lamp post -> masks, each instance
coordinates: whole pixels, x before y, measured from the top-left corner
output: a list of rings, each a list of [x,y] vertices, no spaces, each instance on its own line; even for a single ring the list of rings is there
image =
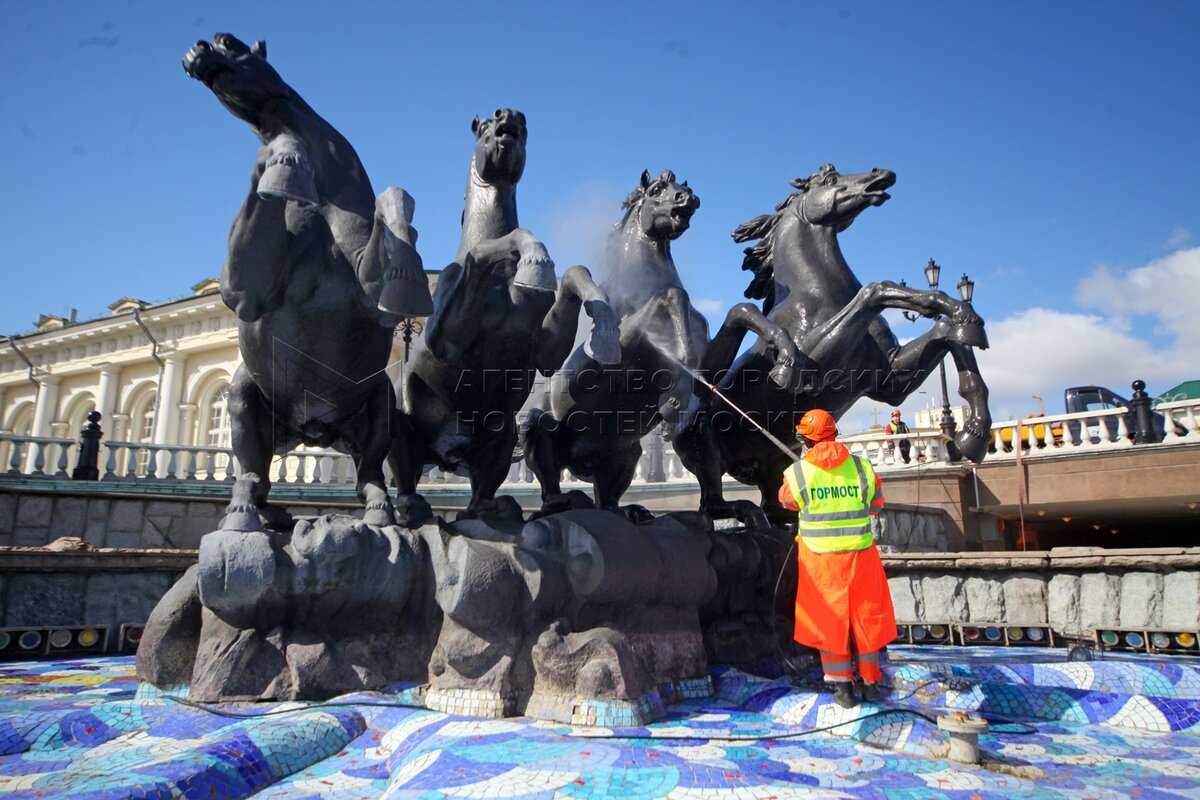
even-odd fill
[[[947,446],[949,458],[953,462],[959,461],[962,457],[953,441],[954,434],[958,428],[949,404],[944,356],[939,362],[940,385],[943,402],[940,427],[943,433],[949,439]],[[923,270],[928,284],[931,290],[937,290],[940,279],[941,267],[931,258]],[[963,301],[970,302],[973,296],[974,283],[964,272],[956,287]]]
[[[404,343],[404,364],[409,360],[410,347],[412,339],[414,335],[420,336],[423,331],[423,324],[418,320],[411,318],[405,318],[398,324],[396,333],[401,335]]]

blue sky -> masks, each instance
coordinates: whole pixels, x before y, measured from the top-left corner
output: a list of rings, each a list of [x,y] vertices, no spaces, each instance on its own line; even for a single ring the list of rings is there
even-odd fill
[[[0,257],[7,283],[0,332],[28,332],[39,313],[100,315],[121,295],[157,301],[185,294],[195,281],[220,272],[229,224],[243,199],[257,142],[179,63],[190,43],[219,31],[268,42],[269,57],[283,77],[355,145],[377,189],[399,184],[416,197],[420,252],[430,269],[452,260],[472,139],[469,120],[504,105],[525,111],[530,129],[528,165],[519,192],[521,222],[545,240],[559,267],[588,263],[642,170],[672,169],[698,192],[703,204],[673,252],[688,290],[714,321],[740,297],[746,283],[732,228],[777,204],[790,190],[787,182],[830,161],[845,173],[885,166],[899,175],[890,203],[865,213],[840,241],[860,280],[901,279],[922,286],[921,268],[931,256],[944,266],[944,288],[966,271],[976,282],[976,307],[987,319],[994,348],[981,356],[998,420],[1034,410],[1033,392],[1044,394],[1050,414],[1060,410],[1062,387],[1095,381],[1122,391],[1137,376],[1158,391],[1200,375],[1200,2],[625,3],[287,3],[29,2],[6,2],[0,33],[0,210],[7,232]],[[936,390],[933,380],[904,409],[926,405]],[[902,339],[920,327],[889,315]]]

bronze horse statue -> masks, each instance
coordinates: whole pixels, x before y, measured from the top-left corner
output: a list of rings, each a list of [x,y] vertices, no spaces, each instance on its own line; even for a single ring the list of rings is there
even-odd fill
[[[634,477],[642,448],[639,441],[664,420],[676,430],[686,427],[694,408],[696,377],[711,381],[714,367],[731,363],[747,330],[755,330],[769,362],[767,373],[775,386],[790,387],[798,354],[785,329],[767,320],[755,305],[743,302],[730,310],[717,336],[710,342],[707,321],[691,304],[671,255],[670,243],[685,233],[700,202],[694,191],[667,169],[655,178],[643,171],[638,187],[623,202],[624,215],[609,235],[607,257],[609,270],[602,287],[619,319],[621,363],[606,367],[581,346],[551,382],[550,410],[535,410],[530,416],[525,443],[527,462],[542,484],[543,511],[553,511],[573,503],[561,493],[560,470],[568,467],[576,476],[593,482],[596,506],[614,510]],[[733,513],[733,506],[709,504],[726,517]]]
[[[732,235],[736,242],[759,241],[747,249],[742,268],[755,273],[745,296],[762,300],[768,319],[786,329],[804,358],[798,386],[789,391],[757,378],[772,366],[771,356],[764,342],[758,342],[733,362],[717,384],[722,394],[781,441],[793,441],[795,421],[807,410],[818,406],[838,417],[862,396],[896,406],[918,388],[937,362],[949,352],[958,370],[960,395],[967,401],[969,414],[954,440],[963,456],[978,464],[986,454],[991,423],[987,388],[978,370],[973,347],[987,348],[983,322],[970,305],[939,291],[918,290],[888,281],[860,284],[843,257],[837,238],[865,209],[883,205],[896,178],[891,171],[876,169],[863,174],[843,175],[826,163],[814,175],[791,182],[798,191],[781,202],[773,215],[762,215],[738,227]],[[706,393],[705,410],[675,442],[681,460],[701,477],[706,498],[719,501],[721,473],[760,488],[763,508],[776,517],[781,513],[775,496],[789,457],[742,419],[724,399]],[[902,308],[936,320],[931,329],[902,346],[879,313],[886,308]],[[705,474],[704,464],[715,465]]]
[[[615,316],[585,267],[571,267],[557,283],[553,263],[543,244],[517,222],[516,187],[525,167],[527,128],[523,113],[499,108],[490,119],[474,119],[471,129],[477,139],[468,175],[460,243],[455,261],[442,272],[433,297],[434,310],[399,386],[402,413],[398,417],[409,433],[397,437],[390,460],[403,517],[414,523],[429,510],[417,494],[417,483],[425,465],[434,464],[447,471],[465,470],[470,478],[472,492],[466,515],[498,514],[496,491],[507,476],[518,439],[517,414],[532,391],[536,370],[548,376],[560,367],[573,347],[581,308],[592,318],[593,326],[586,347],[603,364],[620,359]]]
[[[395,522],[382,471],[392,438],[390,423],[394,399],[386,372],[395,327],[402,317],[427,314],[432,304],[411,226],[411,201],[399,189],[389,189],[377,197],[353,147],[267,64],[265,43],[249,47],[229,34],[217,34],[212,44],[202,41],[190,48],[183,61],[185,72],[208,87],[229,111],[249,124],[263,143],[253,168],[248,196],[233,224],[219,286],[224,300],[238,317],[241,363],[234,374],[227,401],[232,425],[232,450],[240,468],[223,528],[244,531],[260,530],[263,521],[280,528],[291,522],[284,509],[267,503],[270,459],[300,444],[337,448],[354,456],[358,495],[366,506],[365,522],[381,526]]]

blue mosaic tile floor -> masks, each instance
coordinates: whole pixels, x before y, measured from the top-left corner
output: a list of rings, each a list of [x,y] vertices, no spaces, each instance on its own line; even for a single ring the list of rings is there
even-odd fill
[[[578,728],[526,719],[483,720],[387,704],[414,700],[412,687],[387,694],[358,693],[321,706],[290,704],[221,707],[230,713],[270,712],[250,717],[224,716],[136,690],[131,657],[0,665],[0,796],[18,798],[237,798],[501,798],[755,798],[830,797],[879,798],[1200,798],[1200,659],[1126,658],[1069,664],[1061,650],[891,648],[885,703],[847,711],[835,707],[826,693],[725,668],[713,669],[715,696],[673,705],[667,718],[645,728]],[[989,768],[963,766],[944,760],[946,737],[924,717],[945,708],[960,708],[1017,720],[995,725],[981,740]],[[797,736],[816,727],[833,730]]]

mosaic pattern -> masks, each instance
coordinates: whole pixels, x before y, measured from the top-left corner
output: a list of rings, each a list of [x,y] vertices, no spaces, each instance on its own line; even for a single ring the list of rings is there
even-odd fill
[[[891,698],[912,705],[977,712],[985,715],[1082,723],[1098,723],[1158,732],[1191,730],[1200,726],[1200,664],[1190,663],[1192,659],[1145,658],[1137,661],[1114,661],[1035,663],[986,663],[989,654],[995,662],[1012,653],[1013,648],[969,648],[991,653],[971,653],[976,663],[955,663],[951,661],[906,661],[902,651],[898,666],[887,667],[884,674],[893,688]],[[964,654],[963,648],[912,648],[937,652],[923,654],[926,658],[936,654],[948,659]]]
[[[980,741],[992,764],[989,770],[953,764],[936,757],[946,740],[921,714],[931,713],[930,699],[896,687],[886,705],[845,711],[829,703],[829,694],[727,668],[713,669],[714,696],[676,702],[663,720],[638,728],[584,727],[517,719],[479,719],[416,708],[420,688],[406,685],[386,694],[358,693],[324,705],[285,704],[221,707],[251,718],[232,718],[178,703],[156,691],[135,695],[132,658],[0,665],[0,721],[8,735],[0,762],[0,796],[84,798],[168,797],[432,800],[436,798],[677,798],[681,800],[820,797],[859,798],[1172,798],[1200,796],[1200,734],[1166,714],[1173,732],[1155,733],[1116,724],[1039,719],[1033,725],[997,724]],[[1022,663],[1008,650],[991,661],[976,651],[894,648],[888,673],[1006,688],[1017,697],[1031,689],[1071,692],[1072,701],[1108,694],[1128,699],[1195,701],[1193,665],[1171,659],[1067,664],[1062,650],[1017,654],[1041,663]],[[815,727],[832,727],[829,732],[805,733]]]

